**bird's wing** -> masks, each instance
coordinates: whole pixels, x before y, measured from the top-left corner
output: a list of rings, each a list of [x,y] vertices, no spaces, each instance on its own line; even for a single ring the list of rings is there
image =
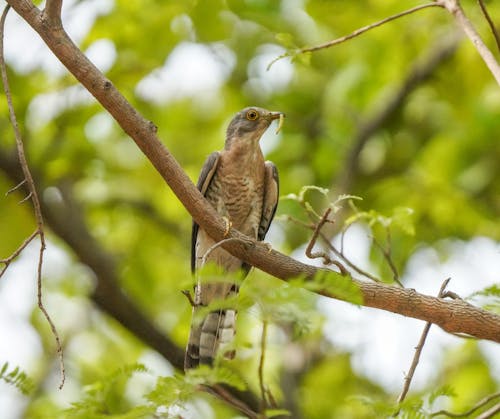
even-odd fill
[[[275,165],[271,161],[266,161],[265,166],[265,172],[264,195],[262,215],[260,220],[257,239],[260,241],[264,240],[266,234],[274,217],[278,203],[279,193],[279,182],[278,171]]]
[[[206,194],[206,192],[211,182],[216,171],[217,167],[220,157],[220,153],[216,151],[210,154],[207,158],[203,166],[197,183],[197,187],[204,197]],[[196,263],[196,244],[199,226],[193,220],[192,230],[191,253],[191,269],[193,273],[195,271]]]

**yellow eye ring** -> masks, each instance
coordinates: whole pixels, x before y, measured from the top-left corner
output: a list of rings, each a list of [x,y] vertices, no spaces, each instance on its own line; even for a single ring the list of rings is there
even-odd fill
[[[248,120],[253,121],[259,118],[259,114],[256,110],[252,109],[247,112],[246,117]]]

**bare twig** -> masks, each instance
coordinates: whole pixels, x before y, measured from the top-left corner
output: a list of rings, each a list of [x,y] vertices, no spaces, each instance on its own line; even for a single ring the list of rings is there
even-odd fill
[[[262,323],[261,344],[260,350],[261,350],[259,362],[258,371],[259,385],[261,394],[262,402],[261,400],[262,405],[261,410],[264,411],[268,406],[264,381],[264,367],[266,346],[267,332],[267,328],[268,324],[266,320],[263,320]]]
[[[248,405],[236,397],[227,390],[221,385],[216,384],[211,386],[203,385],[200,386],[201,389],[217,397],[222,400],[229,405],[243,413],[250,419],[259,419],[260,415],[252,410]]]
[[[10,194],[14,192],[21,187],[26,183],[26,179],[24,179],[15,186],[9,189],[5,194],[7,197]]]
[[[284,58],[300,54],[313,52],[340,44],[358,36],[368,31],[391,21],[426,8],[435,7],[443,7],[443,5],[437,2],[433,2],[414,7],[405,11],[396,14],[371,24],[358,29],[347,35],[341,37],[316,46],[303,48],[287,52],[274,59],[268,66],[267,70],[276,62]]]
[[[433,417],[441,415],[457,418],[462,417],[467,417],[486,405],[490,402],[496,399],[500,398],[500,392],[497,392],[486,397],[480,400],[478,403],[468,410],[462,413],[455,413],[444,410],[437,411],[430,414],[429,417]],[[500,404],[496,404],[493,408],[483,413],[483,415],[488,412],[488,416],[478,416],[477,419],[481,418],[486,419],[491,417],[500,410]]]
[[[195,302],[192,296],[190,291],[188,290],[182,290],[181,293],[185,296],[192,307],[196,307],[197,304]]]
[[[254,245],[253,241],[239,238],[233,238],[227,238],[213,244],[205,253],[202,258],[202,265],[205,265],[209,255],[217,248],[229,242],[233,242],[235,241],[240,242],[246,245],[251,244],[249,245]]]
[[[334,254],[341,258],[344,263],[350,268],[354,271],[363,276],[375,282],[384,282],[380,279],[359,267],[355,264],[341,251],[340,252],[322,232],[320,236],[322,239]]]
[[[313,234],[306,248],[305,252],[306,256],[312,259],[318,258],[322,258],[325,265],[329,265],[332,264],[338,267],[342,275],[348,275],[348,272],[344,266],[338,261],[330,258],[330,256],[325,252],[313,252],[313,249],[316,243],[317,239],[321,232],[322,227],[328,222],[332,222],[328,217],[332,209],[331,207],[328,207],[319,221],[315,226],[311,225],[313,229]]]
[[[377,241],[375,237],[372,237],[373,242],[380,250],[390,269],[393,275],[393,281],[397,283],[399,286],[404,287],[402,283],[400,282],[399,277],[399,273],[392,257],[391,248],[392,248],[391,243],[391,236],[389,227],[386,227],[387,244],[385,247]]]
[[[37,271],[37,292],[38,306],[46,319],[56,340],[56,349],[59,356],[60,366],[61,380],[59,388],[63,387],[65,379],[65,371],[62,345],[58,333],[50,316],[44,306],[42,299],[42,277],[43,257],[46,246],[43,220],[40,203],[33,178],[26,159],[24,147],[13,104],[9,85],[4,57],[4,49],[3,45],[5,20],[10,7],[8,4],[4,9],[0,21],[0,68],[4,90],[8,105],[10,121],[13,128],[16,142],[17,152],[19,160],[29,192],[28,197],[23,200],[31,199],[33,204],[35,217],[37,226],[36,234],[40,239],[40,247]]]
[[[500,412],[500,403],[494,406],[481,414],[475,419],[488,419],[492,418],[497,417],[496,414]]]
[[[39,234],[39,230],[35,230],[30,236],[26,238],[22,244],[8,257],[4,259],[0,259],[0,263],[4,264],[4,266],[0,272],[0,277],[3,277],[2,276],[12,261],[19,256],[19,255],[35,237]]]
[[[420,356],[422,351],[429,331],[432,323],[428,322],[425,325],[419,341],[415,349],[415,353],[409,370],[405,377],[404,383],[402,391],[397,400],[398,404],[402,402],[405,398],[407,394],[409,389],[417,366],[419,362]],[[440,290],[438,294],[438,298],[442,298],[446,288],[451,278],[447,278],[442,284]]]
[[[482,12],[488,23],[491,31],[495,39],[497,46],[500,52],[500,37],[498,32],[493,21],[492,20],[485,5],[483,0],[478,0],[478,3],[480,7]]]
[[[489,49],[485,44],[473,25],[464,12],[460,4],[459,0],[440,0],[435,3],[444,6],[454,17],[457,23],[471,41],[479,54],[494,77],[500,86],[500,66]]]

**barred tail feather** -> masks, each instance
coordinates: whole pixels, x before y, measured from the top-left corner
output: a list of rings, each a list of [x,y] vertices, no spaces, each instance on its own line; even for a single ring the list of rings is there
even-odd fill
[[[194,368],[200,365],[212,365],[218,353],[223,347],[232,342],[235,332],[236,311],[227,309],[214,311],[208,314],[200,324],[192,324],[191,330],[186,352],[185,361],[185,369]],[[235,355],[235,350],[227,351],[223,354],[225,358],[232,359]],[[193,313],[193,319],[195,319],[195,313]]]

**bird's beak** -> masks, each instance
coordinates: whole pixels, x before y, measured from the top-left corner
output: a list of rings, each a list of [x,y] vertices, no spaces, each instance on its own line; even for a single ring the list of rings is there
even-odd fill
[[[281,112],[270,112],[269,115],[269,117],[271,121],[273,120],[282,119],[280,118],[285,117],[285,114]]]
[[[275,133],[278,134],[281,129],[282,128],[285,116],[285,114],[281,112],[270,112],[269,115],[269,117],[271,121],[275,120],[279,120],[278,126]]]

